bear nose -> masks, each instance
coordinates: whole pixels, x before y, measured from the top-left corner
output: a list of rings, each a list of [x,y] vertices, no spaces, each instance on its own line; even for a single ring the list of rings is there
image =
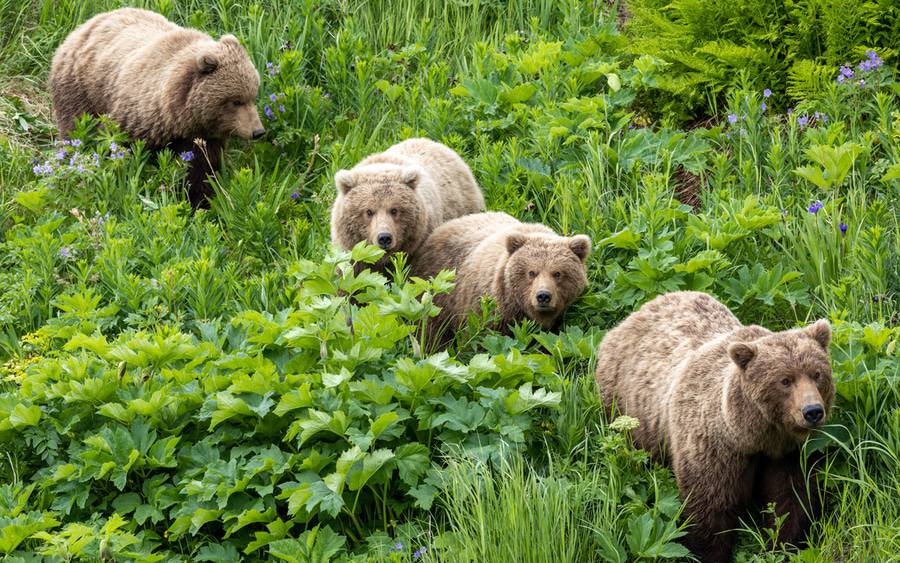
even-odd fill
[[[824,418],[825,412],[823,406],[818,404],[803,406],[802,412],[804,419],[810,424],[818,424]]]
[[[378,234],[377,238],[377,242],[379,246],[383,249],[388,249],[391,245],[393,241],[393,236],[389,233],[384,232]]]
[[[539,304],[544,305],[549,304],[552,298],[552,294],[546,290],[539,290],[536,294],[536,299]]]
[[[264,135],[266,131],[264,128],[260,128],[255,130],[252,132],[252,138],[254,139],[258,139]]]

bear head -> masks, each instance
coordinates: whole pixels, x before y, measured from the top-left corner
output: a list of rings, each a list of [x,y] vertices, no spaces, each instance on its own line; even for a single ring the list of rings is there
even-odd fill
[[[499,300],[502,307],[509,302],[545,329],[552,328],[567,307],[585,290],[587,283],[585,262],[591,250],[591,239],[585,235],[568,237],[546,234],[529,234],[513,232],[506,236],[506,249],[508,256],[502,275],[502,295]]]
[[[244,139],[260,138],[265,132],[255,104],[258,93],[260,78],[246,51],[233,35],[225,35],[218,42],[203,43],[185,63],[178,89],[182,111],[188,114],[197,135],[203,137],[223,139],[233,135]]]
[[[831,329],[827,320],[819,320],[808,327],[775,333],[747,342],[735,342],[729,345],[728,352],[731,359],[737,367],[741,387],[746,395],[769,422],[800,441],[804,439],[812,429],[824,424],[834,400],[835,391],[829,360],[828,350],[831,337]]]
[[[348,248],[363,240],[384,250],[387,256],[400,251],[412,254],[424,240],[428,223],[427,210],[417,190],[426,172],[417,166],[369,165],[352,170],[339,170],[334,177],[341,203],[336,217],[337,233],[341,244]]]

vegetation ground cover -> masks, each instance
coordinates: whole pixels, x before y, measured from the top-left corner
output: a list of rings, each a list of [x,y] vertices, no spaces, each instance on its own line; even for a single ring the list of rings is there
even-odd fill
[[[839,398],[830,425],[804,447],[822,451],[825,511],[804,551],[793,552],[772,544],[773,531],[745,520],[738,560],[886,561],[900,553],[900,305],[900,92],[895,82],[896,8],[860,3],[797,2],[776,16],[796,26],[782,36],[752,32],[753,2],[742,2],[715,31],[700,26],[703,17],[724,17],[713,3],[697,2],[679,12],[643,0],[618,11],[596,2],[325,1],[245,3],[226,0],[132,2],[217,36],[228,31],[242,39],[263,77],[259,105],[270,133],[260,143],[232,143],[210,210],[192,213],[182,193],[186,164],[179,154],[150,155],[107,123],[86,119],[65,145],[52,127],[45,81],[54,49],[77,24],[119,2],[0,2],[0,452],[0,552],[13,561],[88,559],[279,560],[618,561],[685,558],[678,495],[671,473],[629,444],[630,419],[606,420],[599,410],[592,374],[592,358],[605,330],[656,294],[679,289],[710,291],[744,321],[782,330],[823,316],[834,323],[833,364]],[[401,259],[391,280],[346,265],[376,259],[376,250],[328,251],[328,214],[335,171],[411,135],[429,136],[456,149],[473,168],[490,208],[594,239],[589,289],[569,312],[559,333],[542,333],[526,322],[506,336],[485,329],[489,303],[446,350],[427,349],[418,330],[433,312],[432,296],[448,289],[453,279],[411,280]],[[843,18],[861,29],[816,45],[800,39],[817,21]],[[800,59],[815,65],[815,88],[793,87]]]

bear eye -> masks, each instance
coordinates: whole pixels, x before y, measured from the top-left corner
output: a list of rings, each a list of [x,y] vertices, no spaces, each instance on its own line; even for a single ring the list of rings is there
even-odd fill
[[[243,105],[243,102],[239,100],[235,100],[231,102],[234,107],[239,107]]]
[[[528,277],[532,279],[536,277],[537,275],[538,274],[534,271],[529,271],[528,273]]]
[[[374,216],[374,211],[370,209],[367,209],[366,212],[367,217],[371,217]]]
[[[812,378],[815,380],[818,380],[821,376],[821,372],[817,370],[812,374]]]
[[[396,216],[398,213],[398,209],[396,208],[392,208],[390,209],[390,213],[392,216]]]
[[[561,279],[561,272],[557,271],[553,273],[553,275],[554,279],[558,280]]]
[[[788,378],[784,378],[781,380],[781,384],[786,387],[790,386],[791,382],[792,381]]]

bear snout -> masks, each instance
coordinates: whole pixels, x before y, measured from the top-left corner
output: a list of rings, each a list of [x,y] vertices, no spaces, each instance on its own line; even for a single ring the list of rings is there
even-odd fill
[[[266,131],[263,127],[256,129],[252,132],[252,136],[253,140],[258,139],[264,135]]]
[[[535,294],[534,298],[535,300],[537,310],[544,310],[552,308],[553,294],[549,290],[545,289],[539,289]]]
[[[384,250],[389,250],[393,243],[393,237],[391,233],[387,232],[382,232],[378,234],[376,239],[378,246]]]
[[[804,419],[808,426],[812,427],[821,423],[825,417],[825,410],[822,404],[817,403],[813,404],[807,405],[800,409]]]

